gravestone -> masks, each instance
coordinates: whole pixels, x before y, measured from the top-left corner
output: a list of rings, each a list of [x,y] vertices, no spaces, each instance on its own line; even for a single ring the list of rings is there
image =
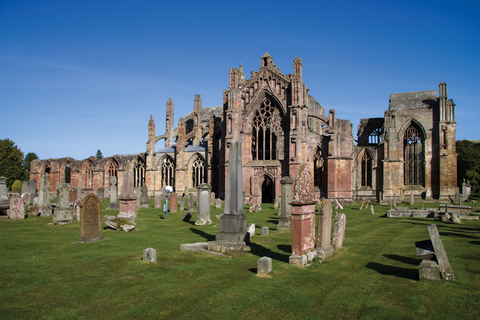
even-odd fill
[[[148,199],[148,189],[145,183],[141,188],[140,204],[140,208],[149,208]]]
[[[261,235],[267,235],[269,234],[269,230],[268,226],[263,226],[261,229]]]
[[[275,197],[274,202],[274,209],[278,209],[279,207],[279,205],[280,201],[278,197]]]
[[[8,190],[7,189],[6,182],[7,178],[5,177],[0,177],[0,201],[8,201],[9,199],[7,195]]]
[[[103,240],[100,215],[101,217],[101,203],[99,199],[96,195],[92,194],[87,194],[83,200],[80,206],[80,236],[77,242],[91,242],[101,240]]]
[[[215,203],[215,194],[216,193],[212,192],[210,194],[210,205],[214,205]]]
[[[331,244],[331,239],[332,217],[332,205],[330,199],[326,199],[321,202],[319,213],[318,226],[317,256],[320,260],[324,260],[334,252],[334,249]]]
[[[217,209],[221,209],[222,202],[220,198],[219,200],[218,197],[215,202],[215,208]]]
[[[53,216],[53,223],[60,225],[68,224],[73,222],[73,215],[69,205],[69,199],[70,189],[68,184],[62,183],[57,187],[57,204]]]
[[[50,194],[49,187],[50,189],[49,177],[49,173],[42,173],[40,178],[39,199],[39,204],[38,202],[40,212],[40,216],[51,216],[52,214],[52,209],[50,199]]]
[[[249,224],[249,225],[247,229],[247,232],[249,235],[250,240],[255,234],[255,229],[256,227],[254,223],[253,223]]]
[[[148,248],[143,250],[143,255],[142,260],[148,262],[156,262],[157,260],[157,254],[155,249],[151,248]]]
[[[341,248],[342,248],[345,236],[346,219],[346,215],[344,214],[340,214],[340,216],[337,212],[335,219],[334,229],[334,233],[332,241],[332,245],[335,251],[337,251]]]
[[[197,186],[197,197],[198,201],[197,206],[197,220],[195,223],[195,225],[203,226],[212,224],[210,216],[210,202],[211,198],[210,194],[211,188],[208,184],[205,183]]]
[[[272,272],[273,269],[272,264],[272,259],[268,257],[264,256],[264,257],[258,259],[257,266],[257,276],[264,276],[268,275],[268,273]]]
[[[27,192],[30,193],[32,199],[36,197],[36,180],[29,180],[27,184]]]
[[[23,181],[22,183],[22,187],[20,195],[21,194],[23,194],[27,192],[27,181]]]
[[[161,208],[162,206],[162,204],[163,198],[161,194],[155,194],[154,207],[155,208]]]
[[[335,203],[336,203],[337,207],[338,208],[343,210],[343,206],[341,205],[337,199],[334,199]]]
[[[21,219],[25,219],[25,211],[24,202],[22,198],[18,197],[13,197],[9,199],[10,205],[10,209],[8,213],[9,218],[14,220]]]
[[[96,193],[96,195],[99,199],[102,202],[104,199],[104,188],[101,188],[101,187],[97,189],[95,195]]]
[[[415,200],[413,190],[410,197],[410,205],[414,205],[415,204]]]
[[[289,203],[291,202],[292,196],[292,188],[293,180],[290,176],[286,176],[280,180],[281,186],[281,202],[280,207],[279,222],[277,228],[280,231],[291,231],[291,219],[292,219],[291,215],[292,207]]]
[[[216,240],[208,243],[208,250],[220,252],[224,253],[229,252],[239,252],[250,251],[250,248],[244,242],[247,230],[247,218],[243,212],[243,188],[242,167],[241,144],[236,138],[230,143],[228,170],[226,188],[224,213],[220,218],[220,229],[216,236]]]
[[[292,244],[292,254],[289,258],[289,264],[303,267],[308,265],[316,257],[317,253],[315,250],[315,210],[316,202],[314,198],[314,194],[313,177],[306,163],[302,163],[298,169],[293,187],[292,200],[290,204],[292,207],[292,226],[291,230]]]
[[[185,197],[181,197],[179,200],[179,209],[180,211],[184,211],[185,207],[185,203],[186,199]]]
[[[172,192],[169,197],[169,201],[170,211],[172,213],[176,213],[178,210],[178,197],[176,193],[174,192]]]
[[[134,190],[133,177],[133,171],[131,163],[127,163],[125,173],[124,172],[123,185],[122,190],[119,197],[119,213],[117,217],[127,219],[131,223],[135,224],[136,212],[136,199]]]
[[[30,193],[27,192],[22,194],[22,198],[24,202],[24,205],[29,205],[30,203],[31,197]]]
[[[436,224],[428,224],[428,229],[432,243],[441,273],[443,278],[447,280],[454,281],[455,279],[453,272],[450,265],[437,228]]]
[[[429,200],[432,200],[432,191],[429,187],[426,191],[425,198],[425,199]]]
[[[194,194],[193,193],[189,193],[188,196],[188,200],[187,213],[188,213],[192,214],[194,210],[195,198]]]
[[[373,204],[370,205],[371,211],[372,212],[370,213],[375,214]]]
[[[396,208],[396,194],[394,194],[394,200],[393,207]]]
[[[183,217],[182,221],[187,222],[189,222],[191,220],[192,216],[192,214],[188,212],[186,212]]]
[[[109,177],[110,189],[110,202],[106,209],[109,210],[115,210],[119,209],[119,205],[117,202],[117,177],[113,176],[111,176]]]

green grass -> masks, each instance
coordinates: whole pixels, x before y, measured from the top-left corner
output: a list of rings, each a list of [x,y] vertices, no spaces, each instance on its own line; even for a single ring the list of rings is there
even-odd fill
[[[323,263],[315,263],[306,269],[288,265],[288,258],[291,252],[291,234],[276,231],[277,211],[267,204],[261,212],[247,213],[248,222],[257,224],[256,235],[252,238],[251,251],[243,256],[230,259],[194,253],[180,253],[179,244],[213,240],[220,227],[215,215],[223,210],[212,208],[213,225],[198,227],[191,223],[182,222],[183,212],[169,214],[168,219],[163,219],[162,209],[139,209],[137,228],[129,233],[103,229],[105,240],[92,243],[78,243],[79,225],[54,226],[51,218],[29,218],[25,220],[0,220],[0,319],[122,319],[126,318],[143,319],[383,319],[480,319],[480,221],[465,221],[460,225],[424,218],[382,218],[389,207],[375,206],[376,215],[372,215],[369,209],[359,210],[359,204],[337,211],[347,214],[346,237],[343,248]],[[416,257],[414,242],[429,239],[427,224],[436,223],[456,278],[456,282],[418,280],[419,261]],[[270,278],[256,277],[257,258],[268,256],[273,259],[273,271]],[[146,263],[141,260],[143,250],[149,247],[157,249],[157,263]],[[265,225],[270,228],[269,236],[260,236],[260,228]],[[103,211],[102,214],[113,215],[116,211]],[[103,204],[104,209],[108,203],[107,199]]]

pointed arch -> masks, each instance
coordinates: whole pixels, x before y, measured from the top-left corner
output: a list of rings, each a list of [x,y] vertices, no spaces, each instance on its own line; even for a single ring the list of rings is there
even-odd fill
[[[412,120],[403,132],[403,146],[404,152],[403,156],[404,164],[404,185],[413,186],[424,186],[425,182],[425,133],[422,126]]]
[[[359,154],[357,159],[359,172],[359,181],[360,187],[365,188],[372,188],[373,165],[373,157],[370,151],[366,148],[363,148]]]
[[[320,144],[316,146],[316,147],[312,149],[308,158],[308,161],[314,165],[309,168],[313,168],[314,187],[316,187],[321,190],[324,189],[325,182],[324,182],[326,171],[326,154]]]
[[[161,171],[161,187],[171,186],[175,189],[175,163],[174,159],[170,156],[168,155],[164,155],[164,156],[160,158],[157,164],[157,168]]]
[[[59,173],[60,177],[59,182],[61,183],[65,183],[70,184],[71,180],[71,172],[72,160],[71,162],[68,158],[61,163]]]
[[[133,159],[132,164],[134,183],[134,188],[139,188],[143,186],[145,181],[145,161],[140,157],[138,156]]]
[[[92,160],[91,159],[87,159],[83,161],[81,168],[81,176],[83,184],[83,187],[88,188],[94,187],[93,186],[93,178],[94,164]]]
[[[40,173],[50,173],[51,169],[51,165],[49,161],[48,160],[44,160],[46,161],[43,161],[40,167]]]
[[[196,187],[201,184],[206,182],[206,162],[204,158],[201,154],[197,153],[191,158],[191,159],[189,167],[191,168],[192,182],[192,187]]]

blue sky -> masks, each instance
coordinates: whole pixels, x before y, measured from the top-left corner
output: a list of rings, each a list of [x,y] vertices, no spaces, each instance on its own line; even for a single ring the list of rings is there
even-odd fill
[[[360,118],[383,117],[391,93],[437,89],[440,82],[446,81],[449,96],[456,104],[457,139],[480,139],[478,103],[480,88],[480,0],[436,1],[249,1],[230,2],[220,1],[26,1],[0,0],[0,139],[10,138],[25,152],[34,152],[42,159],[70,156],[79,160],[94,155],[99,148],[105,156],[145,152],[150,113],[156,122],[156,135],[163,133],[165,126],[165,102],[171,97],[175,105],[175,123],[193,109],[194,94],[201,94],[204,107],[222,105],[222,90],[228,87],[228,71],[242,63],[247,77],[260,66],[260,57],[268,51],[284,74],[293,73],[293,59],[297,56],[303,58],[303,79],[312,96],[327,110],[336,109],[336,117],[352,121],[355,139]],[[156,149],[164,146],[159,142]]]

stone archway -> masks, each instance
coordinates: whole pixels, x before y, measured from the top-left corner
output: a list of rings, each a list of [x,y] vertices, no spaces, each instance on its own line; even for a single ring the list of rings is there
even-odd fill
[[[261,188],[262,195],[261,193],[262,201],[262,203],[273,203],[275,198],[275,184],[272,178],[265,174]]]

